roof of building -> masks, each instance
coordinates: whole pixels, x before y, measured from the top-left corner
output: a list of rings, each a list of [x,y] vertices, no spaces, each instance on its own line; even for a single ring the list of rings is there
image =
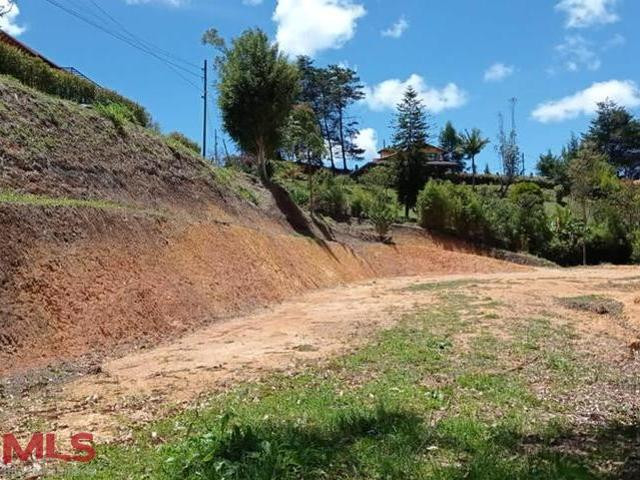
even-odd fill
[[[26,45],[4,31],[0,30],[0,42],[7,44],[16,48],[26,54],[40,59],[46,63],[51,67],[57,69],[63,69],[51,61],[41,54]]]

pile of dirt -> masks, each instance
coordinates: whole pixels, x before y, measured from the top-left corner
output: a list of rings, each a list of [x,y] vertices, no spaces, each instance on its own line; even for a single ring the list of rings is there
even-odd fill
[[[306,291],[380,276],[461,273],[484,273],[527,269],[498,259],[483,257],[463,243],[432,237],[421,231],[398,230],[391,245],[368,242],[354,235],[336,235],[337,241],[299,212],[292,212],[281,197],[246,175],[213,168],[195,155],[167,143],[162,135],[128,124],[122,132],[92,109],[41,94],[0,76],[0,244],[0,375],[14,374],[92,355],[97,358],[172,338],[207,323],[276,302]]]

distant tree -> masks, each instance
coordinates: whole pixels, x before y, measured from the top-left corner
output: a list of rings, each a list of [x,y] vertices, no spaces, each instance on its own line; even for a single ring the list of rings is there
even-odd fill
[[[607,156],[610,163],[625,177],[631,178],[640,174],[640,121],[636,119],[625,108],[610,100],[599,103],[596,117],[592,121],[589,130],[583,138],[596,146],[597,151]]]
[[[415,206],[418,194],[426,180],[425,156],[422,150],[428,140],[428,127],[425,108],[415,89],[408,87],[401,102],[398,104],[394,124],[395,129],[393,139],[393,145],[398,151],[395,162],[396,186],[399,201],[405,206],[405,217],[409,217],[409,210]]]
[[[521,154],[517,139],[517,133],[515,127],[514,115],[515,105],[515,99],[512,99],[512,126],[508,135],[504,128],[504,120],[502,114],[499,115],[499,125],[498,142],[495,148],[501,160],[503,169],[502,195],[506,194],[509,186],[517,175],[521,159]]]
[[[331,102],[330,108],[334,111],[336,122],[336,127],[341,155],[343,163],[343,169],[347,171],[347,157],[356,160],[361,159],[364,151],[355,145],[354,138],[358,131],[358,124],[357,120],[347,117],[347,110],[350,105],[364,98],[363,86],[360,82],[359,78],[354,70],[337,65],[330,65],[327,70],[328,76],[328,80],[330,84]]]
[[[283,131],[282,149],[286,156],[293,160],[305,163],[310,166],[322,166],[322,158],[325,153],[325,143],[313,109],[307,104],[298,104],[294,108]],[[313,215],[315,208],[315,187],[316,180],[313,172],[310,170],[307,174],[309,194],[309,209]]]
[[[448,121],[442,130],[439,137],[440,148],[441,148],[446,152],[445,155],[448,161],[454,162],[458,164],[458,171],[463,171],[465,167],[464,160],[464,154],[462,150],[462,139],[450,121]]]
[[[315,67],[311,58],[306,56],[298,56],[296,63],[298,68],[300,79],[300,86],[298,102],[310,104],[314,111],[323,137],[327,145],[327,152],[332,169],[335,169],[335,145],[339,143],[336,127],[338,123],[336,119],[335,111],[333,108],[333,100],[331,79],[327,70],[321,68]]]
[[[580,210],[583,228],[582,241],[583,264],[587,265],[587,244],[586,240],[589,217],[589,209],[594,200],[604,195],[616,181],[615,174],[612,167],[607,162],[607,157],[595,150],[593,146],[587,145],[581,149],[569,164],[568,171],[571,187],[571,194]]]
[[[266,34],[259,28],[246,31],[233,41],[231,48],[225,50],[219,66],[219,103],[225,128],[229,134],[244,151],[255,155],[261,176],[264,181],[268,181],[267,160],[280,145],[282,129],[289,116],[298,93],[299,84],[297,70],[279,50],[278,45],[270,42]]]
[[[472,170],[472,181],[473,187],[475,190],[476,182],[476,168],[475,157],[490,143],[489,139],[483,137],[481,131],[475,127],[471,132],[467,131],[461,136],[461,147],[465,157],[471,160]]]
[[[485,164],[484,174],[486,175],[490,175],[491,173],[488,163]]]
[[[418,150],[424,147],[427,143],[429,132],[426,109],[416,90],[410,86],[405,91],[402,101],[397,105],[394,123],[393,145],[397,150],[407,151]]]

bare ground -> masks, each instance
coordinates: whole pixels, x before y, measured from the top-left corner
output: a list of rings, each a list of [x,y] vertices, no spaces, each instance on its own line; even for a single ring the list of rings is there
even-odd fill
[[[250,380],[272,371],[296,371],[301,364],[321,361],[338,353],[358,346],[377,330],[393,325],[405,313],[428,308],[438,298],[433,292],[455,286],[480,292],[499,306],[500,316],[489,316],[478,325],[478,333],[489,330],[496,334],[509,335],[508,318],[524,319],[544,316],[559,324],[572,324],[580,333],[576,342],[598,362],[608,364],[623,371],[637,371],[637,364],[626,346],[640,335],[640,280],[637,267],[602,267],[565,270],[541,269],[527,272],[388,278],[315,291],[251,314],[220,322],[153,349],[143,349],[123,357],[105,362],[96,373],[59,385],[51,384],[42,388],[19,392],[5,403],[1,424],[4,431],[32,431],[36,428],[46,431],[90,431],[95,433],[99,442],[127,440],[133,427],[194,404],[203,396],[242,381]],[[624,303],[624,316],[601,315],[567,309],[557,299],[596,293]],[[584,415],[592,416],[599,397],[586,389],[571,401],[584,406]],[[616,395],[635,395],[631,392],[606,392],[615,404]]]

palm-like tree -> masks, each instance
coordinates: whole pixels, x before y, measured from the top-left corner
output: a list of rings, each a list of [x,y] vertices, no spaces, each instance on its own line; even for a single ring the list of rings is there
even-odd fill
[[[465,157],[471,159],[472,165],[473,188],[475,188],[476,182],[476,168],[475,157],[490,143],[489,139],[483,137],[481,131],[477,128],[473,128],[470,133],[467,129],[461,136],[461,147]]]

